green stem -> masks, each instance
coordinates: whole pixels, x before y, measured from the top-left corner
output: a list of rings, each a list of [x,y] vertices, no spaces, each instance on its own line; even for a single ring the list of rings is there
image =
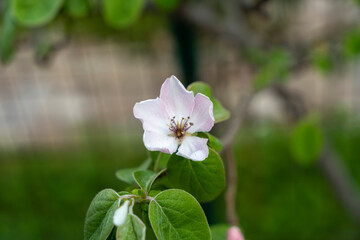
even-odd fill
[[[155,162],[154,167],[154,172],[158,172],[159,168],[160,161],[162,156],[162,152],[159,152],[159,153]]]

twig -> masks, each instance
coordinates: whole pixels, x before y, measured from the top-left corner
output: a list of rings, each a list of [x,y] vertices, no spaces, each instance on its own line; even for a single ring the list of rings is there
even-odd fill
[[[237,180],[237,168],[236,161],[234,156],[233,147],[233,141],[245,117],[245,114],[249,104],[254,94],[252,93],[241,99],[239,106],[236,111],[233,115],[232,121],[226,132],[221,139],[224,147],[223,150],[224,151],[228,177],[228,181],[227,188],[225,195],[226,207],[226,214],[229,225],[230,224],[233,226],[238,226],[239,222],[236,211],[236,202]]]
[[[237,105],[239,106],[233,114],[232,120],[230,124],[225,133],[221,138],[222,144],[223,142],[224,151],[231,144],[235,137],[245,117],[248,106],[252,99],[255,94],[255,92],[249,94],[245,97],[241,99],[240,103]]]
[[[236,202],[237,180],[237,169],[236,162],[234,156],[232,144],[230,143],[228,147],[225,150],[225,158],[227,167],[228,179],[228,186],[225,194],[226,208],[226,214],[229,225],[230,224],[233,226],[238,226],[239,222],[238,217],[236,211]]]
[[[355,184],[342,159],[338,156],[333,148],[331,148],[329,141],[325,136],[324,140],[325,144],[324,145],[323,153],[319,159],[318,166],[323,173],[325,175],[337,196],[347,210],[350,216],[360,225],[360,194],[358,189]],[[295,121],[299,120],[302,117],[307,113],[307,110],[302,100],[299,95],[293,94],[286,88],[282,86],[278,85],[273,88],[280,98],[285,102],[288,109],[291,108],[292,118]]]
[[[358,189],[351,178],[347,170],[345,165],[331,149],[329,146],[325,146],[324,152],[318,162],[318,165],[332,186],[336,194],[339,199],[343,204],[348,211],[349,215],[360,225],[360,194]]]

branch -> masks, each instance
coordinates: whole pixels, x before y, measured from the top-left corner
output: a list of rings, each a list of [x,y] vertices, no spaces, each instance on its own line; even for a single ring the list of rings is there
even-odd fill
[[[324,152],[319,160],[318,165],[319,167],[327,178],[336,194],[339,199],[343,204],[352,218],[360,225],[360,195],[359,190],[355,184],[353,180],[349,174],[343,161],[333,152],[329,146],[325,146]]]

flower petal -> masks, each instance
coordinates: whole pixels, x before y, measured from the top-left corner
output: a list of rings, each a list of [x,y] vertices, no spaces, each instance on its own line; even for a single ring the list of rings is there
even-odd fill
[[[146,131],[154,131],[163,132],[161,133],[169,132],[167,124],[168,124],[169,120],[165,106],[162,101],[158,98],[156,99],[152,99],[143,101],[139,103],[136,103],[133,109],[134,116],[142,122],[143,128]]]
[[[161,88],[160,94],[160,98],[164,103],[169,114],[170,118],[174,116],[179,120],[183,117],[185,118],[191,115],[194,105],[194,95],[192,91],[187,91],[180,81],[174,76],[169,77],[171,78],[166,79]]]
[[[193,125],[188,131],[189,133],[202,132],[209,132],[212,128],[214,125],[214,121],[215,121],[213,113],[213,104],[210,99],[206,96],[200,93],[198,93],[195,98],[195,105],[193,111],[191,115],[190,120],[193,124]]]
[[[175,138],[175,137],[167,135],[162,133],[149,131],[144,131],[143,140],[146,148],[151,151],[160,151],[166,153],[172,154],[173,153],[177,150],[178,146],[178,142]]]
[[[207,142],[208,140],[203,138],[192,136],[186,136],[183,140],[176,154],[183,157],[196,161],[202,161],[208,157],[209,151],[208,147],[207,146]]]

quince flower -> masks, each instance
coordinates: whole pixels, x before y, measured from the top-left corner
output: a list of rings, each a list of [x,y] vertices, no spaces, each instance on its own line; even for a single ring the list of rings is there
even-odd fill
[[[114,215],[113,220],[114,225],[118,227],[123,225],[125,223],[128,213],[130,201],[126,201],[115,211]]]
[[[202,138],[192,135],[197,132],[207,132],[211,130],[214,124],[213,108],[213,104],[209,98],[199,92],[194,98],[194,93],[187,90],[175,76],[170,76],[162,85],[160,92],[160,97],[143,101],[135,104],[133,111],[135,117],[141,121],[144,131],[143,140],[146,148],[151,151],[160,151],[165,153],[172,154],[177,151],[177,155],[196,161],[201,161],[207,158],[209,151],[207,145],[207,139]]]

